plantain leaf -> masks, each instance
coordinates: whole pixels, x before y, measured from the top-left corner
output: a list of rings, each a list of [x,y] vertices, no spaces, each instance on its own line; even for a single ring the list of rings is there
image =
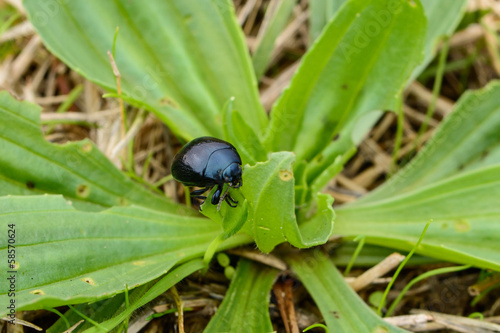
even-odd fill
[[[500,81],[493,81],[484,88],[475,92],[467,91],[456,104],[453,112],[442,122],[434,135],[418,155],[407,166],[392,177],[382,186],[365,197],[360,199],[359,203],[373,202],[379,200],[384,199],[396,194],[405,193],[423,186],[428,185],[451,176],[462,171],[500,163],[500,156],[489,152],[500,144],[500,106],[496,98],[500,93]]]
[[[273,332],[273,327],[270,318],[269,309],[270,290],[278,274],[277,270],[245,259],[241,259],[238,264],[236,271],[226,295],[220,307],[210,321],[204,332],[208,333],[223,332],[235,332],[254,333]]]
[[[267,253],[271,251],[277,245],[285,241],[299,248],[305,248],[325,243],[333,231],[333,222],[335,215],[332,208],[333,197],[323,194],[318,194],[315,200],[311,202],[309,206],[300,211],[300,213],[296,218],[294,203],[294,179],[292,167],[294,160],[294,154],[290,152],[280,152],[270,154],[270,160],[258,163],[254,166],[246,166],[243,175],[244,186],[240,189],[241,193],[248,202],[248,212],[247,221],[243,228],[245,232],[251,234],[260,250]]]
[[[242,117],[238,111],[233,109],[233,97],[226,104],[224,108],[223,119],[224,137],[236,147],[242,159],[243,164],[247,164],[254,165],[257,161],[266,161],[266,151],[259,137]]]
[[[352,155],[352,150],[363,138],[371,127],[380,118],[381,112],[374,112],[368,113],[363,116],[355,116],[356,109],[351,107],[351,113],[343,106],[352,104],[344,103],[340,107],[344,108],[346,121],[343,126],[337,126],[338,132],[332,127],[331,132],[339,138],[335,141],[331,142],[322,138],[326,148],[309,162],[305,171],[305,175],[310,188],[309,192],[299,196],[297,204],[301,205],[308,201],[317,190],[323,188],[330,179],[340,170],[342,166]],[[464,12],[465,0],[458,1],[448,0],[436,2],[424,0],[422,3],[429,22],[425,42],[424,62],[414,69],[409,82],[419,75],[435,55],[437,46],[442,36],[451,34],[458,24]],[[337,11],[342,3],[338,1],[311,1],[311,32],[320,31],[326,23]],[[381,22],[383,15],[386,11],[369,10],[370,5],[366,4],[366,12],[372,16],[364,16],[367,21],[365,25],[358,19],[353,23],[360,23],[359,27],[354,24],[352,29],[356,29],[360,33],[351,40],[354,45],[363,39],[362,29],[377,22]],[[278,114],[277,124],[293,121],[292,116],[285,114]],[[359,98],[370,98],[366,91],[377,93],[373,88],[365,88]],[[299,101],[291,100],[290,104],[284,104],[289,109],[298,108]],[[365,57],[361,57],[361,62],[357,68],[367,69]],[[391,48],[395,45],[402,48],[409,46],[401,43],[392,43]],[[408,37],[407,42],[419,43],[414,37]],[[318,104],[315,100],[314,102],[305,107],[316,108]],[[326,123],[325,118],[310,124]],[[344,65],[347,75],[354,72]],[[380,63],[380,65],[390,69],[390,64]],[[346,60],[338,57],[337,63],[341,63]],[[311,142],[311,140],[302,140],[298,139],[297,142]],[[315,142],[313,146],[318,147],[322,144]],[[344,51],[354,52],[348,48],[344,48]],[[345,6],[352,8],[353,2]],[[341,97],[337,97],[332,101],[339,101]],[[284,132],[291,132],[288,126]],[[311,72],[312,64],[306,71]],[[331,82],[341,82],[336,78]],[[392,33],[405,33],[399,30]],[[279,105],[275,105],[276,110],[279,110]],[[300,153],[297,159],[300,163]],[[340,21],[340,17],[333,20]],[[393,60],[400,63],[400,59]],[[370,101],[377,101],[374,97]],[[381,7],[385,2],[380,2]],[[420,36],[417,32],[414,36]],[[317,43],[323,43],[319,39]],[[293,85],[289,88],[293,91]],[[339,165],[336,161],[342,161]],[[324,31],[325,36],[329,33]],[[317,96],[327,95],[324,93]],[[308,132],[314,133],[313,129]],[[279,131],[278,136],[283,134]],[[413,26],[416,30],[418,26]],[[343,44],[339,43],[339,48]],[[393,52],[394,57],[397,52]],[[317,65],[315,61],[312,65]],[[378,85],[378,81],[374,84]],[[334,105],[330,107],[338,107]]]
[[[296,153],[298,161],[311,160],[323,150],[348,122],[358,121],[368,113],[374,110],[394,109],[395,102],[411,72],[421,58],[425,29],[425,18],[422,6],[418,1],[358,0],[351,0],[343,6],[325,29],[315,44],[304,57],[300,67],[288,87],[274,106],[271,115],[271,122],[266,142],[267,146],[274,151],[290,150]]]
[[[256,47],[252,59],[253,65],[257,78],[261,78],[265,71],[271,59],[272,53],[274,49],[276,39],[282,31],[289,20],[297,0],[274,0],[269,3],[262,25],[256,38]]]
[[[20,195],[49,193],[62,194],[83,208],[82,204],[89,203],[100,205],[95,207],[88,205],[83,206],[93,210],[105,207],[135,204],[159,210],[190,215],[195,215],[192,211],[163,197],[154,194],[129,179],[114,166],[99,150],[90,140],[60,145],[51,144],[44,139],[40,130],[40,108],[30,103],[17,101],[5,91],[0,93],[0,116],[3,120],[0,125],[0,195]]]
[[[207,219],[173,214],[136,206],[126,207],[115,207],[99,212],[80,211],[73,208],[71,204],[60,196],[14,196],[0,197],[0,225],[5,231],[10,224],[15,224],[16,270],[19,277],[16,281],[16,310],[25,310],[96,301],[124,291],[126,285],[132,288],[150,281],[166,273],[175,265],[193,258],[202,256],[210,243],[222,231],[219,225]],[[222,248],[248,242],[248,237],[236,236],[225,242]],[[3,283],[0,287],[0,302],[5,305],[8,300],[8,285]],[[0,255],[7,259],[7,237],[0,239]],[[2,308],[0,315],[5,314],[6,308]]]
[[[411,191],[374,202],[357,202],[336,209],[336,233],[350,238],[361,234],[365,236],[368,243],[409,250],[414,246],[427,222],[433,220],[421,244],[416,253],[452,262],[475,265],[479,267],[500,270],[500,249],[498,245],[498,236],[500,232],[500,206],[497,201],[500,194],[500,163],[460,174],[432,184],[423,186]]]
[[[276,245],[285,241],[284,228],[285,225],[296,225],[296,221],[294,211],[294,186],[292,166],[294,159],[293,153],[288,152],[271,153],[269,161],[258,163],[254,166],[245,166],[243,176],[243,185],[240,190],[244,196],[248,201],[248,213],[247,230],[253,237],[260,250],[264,252],[270,252]]]
[[[438,1],[430,0],[419,0],[422,2],[428,22],[428,26],[424,52],[424,59],[414,70],[408,83],[409,83],[419,76],[437,54],[439,43],[443,36],[450,36],[455,30],[459,24],[466,10],[467,0],[442,0]]]
[[[318,249],[310,251],[298,253],[287,256],[287,261],[290,265],[294,273],[296,273],[316,303],[330,331],[339,333],[362,332],[408,332],[391,325],[387,323],[375,314],[351,288],[345,281],[343,277],[329,259]]]
[[[126,311],[126,304],[125,293],[122,293],[107,299],[92,303],[86,304],[80,304],[73,306],[76,310],[90,318],[95,322],[100,323]],[[138,298],[142,297],[155,282],[150,282],[150,283],[137,287],[127,293],[130,304],[134,304]],[[66,322],[62,317],[47,330],[47,333],[56,333],[63,332],[68,328]],[[69,323],[70,327],[74,325],[83,319],[80,315],[71,309],[70,309],[63,314],[65,318]],[[88,329],[93,328],[93,324],[87,321],[77,327],[74,332],[82,332]]]
[[[110,331],[126,319],[132,315],[134,311],[152,301],[173,286],[180,282],[181,280],[204,267],[204,261],[197,259],[185,263],[174,269],[149,287],[143,288],[145,292],[140,294],[135,300],[131,300],[130,306],[112,318],[100,323],[100,326]],[[103,331],[97,327],[93,327],[83,331],[86,333],[99,333]]]
[[[110,63],[106,53],[112,49],[115,29],[119,27],[115,53],[115,60],[121,75],[123,93],[143,103],[148,110],[153,112],[179,135],[188,140],[204,135],[222,137],[220,113],[225,102],[232,96],[236,97],[235,106],[254,130],[260,135],[267,123],[267,117],[259,101],[255,78],[243,35],[236,21],[232,4],[229,0],[205,1],[191,1],[177,0],[171,1],[151,0],[144,3],[133,1],[102,1],[28,0],[23,3],[29,18],[45,44],[58,58],[86,77],[109,90],[114,91],[116,86]]]
[[[428,23],[427,34],[425,42],[424,59],[414,70],[411,77],[408,81],[408,83],[412,82],[417,77],[418,77],[436,55],[440,40],[443,36],[450,35],[455,31],[465,13],[467,0],[443,0],[439,1],[431,0],[420,0],[425,11]],[[310,0],[310,36],[311,43],[320,35],[321,31],[327,24],[330,19],[336,14],[340,7],[347,0]]]
[[[357,267],[364,267],[369,268],[376,265],[394,252],[394,250],[387,247],[378,246],[369,244],[365,244],[353,264]],[[357,242],[347,242],[342,242],[339,247],[335,248],[330,258],[336,267],[343,267],[347,266],[353,257],[358,245]],[[442,262],[433,258],[414,254],[405,265],[405,268],[433,264]]]
[[[327,25],[330,20],[337,12],[341,6],[347,0],[310,0],[309,5],[309,20],[310,24],[309,35],[311,45],[320,35],[323,28]]]
[[[317,193],[315,200],[312,201],[312,206],[307,209],[300,210],[297,217],[298,223],[298,227],[294,224],[286,224],[284,227],[287,241],[293,245],[300,248],[305,248],[323,244],[326,243],[333,231],[335,215],[334,211],[332,207],[334,198],[327,194]]]
[[[378,189],[352,204],[343,206],[336,210],[337,214],[336,232],[351,237],[361,234],[366,236],[367,242],[407,250],[411,249],[429,218],[434,220],[417,252],[422,254],[449,261],[469,264],[499,270],[500,266],[497,235],[500,231],[500,218],[497,201],[500,177],[499,131],[500,115],[497,99],[500,89],[500,82],[492,82],[485,88],[475,92],[467,92],[456,104],[455,109],[442,123],[434,135],[415,159]]]

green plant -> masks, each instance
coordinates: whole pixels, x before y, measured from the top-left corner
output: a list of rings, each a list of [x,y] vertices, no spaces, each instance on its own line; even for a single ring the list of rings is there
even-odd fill
[[[439,259],[498,270],[500,266],[497,234],[500,230],[500,209],[496,203],[500,191],[499,112],[495,97],[500,91],[500,84],[492,83],[482,91],[466,93],[429,143],[412,162],[380,188],[355,203],[332,210],[332,197],[320,192],[351,157],[359,143],[385,110],[396,110],[404,86],[424,68],[419,62],[429,63],[440,35],[453,32],[465,1],[437,4],[403,0],[383,1],[347,0],[305,55],[295,77],[274,106],[269,119],[259,102],[254,69],[229,0],[199,1],[106,1],[24,0],[28,15],[47,47],[65,63],[113,93],[117,87],[106,52],[114,48],[114,30],[119,27],[114,55],[122,76],[122,99],[156,114],[180,139],[188,140],[205,134],[223,138],[236,145],[245,165],[242,188],[231,193],[241,203],[235,210],[223,205],[219,214],[213,205],[203,205],[203,212],[211,221],[184,206],[148,191],[116,169],[89,140],[58,146],[46,142],[40,132],[39,107],[15,100],[6,93],[0,93],[0,195],[2,226],[15,224],[18,262],[12,267],[25,277],[18,280],[16,296],[17,311],[77,304],[76,311],[90,313],[89,306],[100,307],[99,326],[81,326],[87,332],[110,330],[123,323],[132,312],[204,266],[201,257],[211,258],[212,253],[255,241],[260,250],[268,253],[284,241],[302,249],[326,243],[333,232],[351,239],[363,234],[365,242],[410,251],[429,219],[434,220],[416,252]],[[380,328],[393,332],[400,332],[369,311],[345,283],[330,260],[316,249],[296,255],[283,255],[296,274],[303,280],[319,307],[330,330],[349,330],[369,315],[360,330]],[[249,313],[267,308],[269,291],[278,272],[243,260],[238,266],[228,295],[220,310],[228,311],[245,306]],[[219,311],[206,331],[220,331],[246,323],[249,332],[272,327],[268,315],[254,316],[250,323],[238,314],[232,323],[222,319]],[[260,74],[272,43],[266,40],[261,49],[256,72]],[[0,239],[0,256],[5,258],[8,244],[5,237]],[[9,301],[8,290],[2,287],[0,294],[1,305]],[[72,325],[80,319],[72,309],[66,315]],[[330,312],[332,307],[346,314],[335,320]],[[131,288],[129,302],[122,293]]]

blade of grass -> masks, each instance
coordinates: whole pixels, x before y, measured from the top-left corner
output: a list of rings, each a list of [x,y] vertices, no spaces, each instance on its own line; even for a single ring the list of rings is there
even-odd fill
[[[318,323],[311,325],[304,329],[303,332],[306,332],[310,330],[311,329],[316,328],[320,328],[324,329],[324,331],[325,333],[329,333],[328,327],[322,324]]]
[[[164,177],[157,181],[158,182],[153,183],[153,187],[155,187],[155,188],[162,185],[167,182],[173,179],[173,177],[170,173],[170,175],[168,175]]]
[[[401,300],[409,289],[414,285],[420,281],[435,275],[461,271],[473,267],[470,265],[461,265],[463,266],[448,267],[440,268],[432,270],[422,274],[415,278],[410,281],[403,289],[399,294],[395,300],[391,304],[391,305],[387,311],[385,316],[390,317]]]
[[[146,173],[148,169],[152,158],[154,154],[154,152],[152,151],[150,151],[147,156],[143,165],[142,171],[140,177],[143,178],[146,176]]]
[[[66,99],[57,109],[56,113],[61,113],[66,112],[69,108],[76,100],[81,94],[83,91],[83,85],[79,84],[73,88],[68,95]]]
[[[73,311],[79,315],[79,316],[92,324],[96,327],[103,331],[108,332],[108,330],[102,326],[97,322],[93,320],[89,317],[79,311],[74,307],[73,306],[68,304],[68,307]]]
[[[134,302],[124,311],[118,315],[100,324],[106,332],[117,326],[137,309],[148,303],[157,297],[184,278],[194,272],[203,268],[203,262],[200,260],[192,260],[178,267],[167,274],[156,283],[141,297]],[[96,327],[95,327],[85,331],[85,333],[95,333],[99,332]]]
[[[484,61],[484,57],[479,55],[479,54],[475,48],[471,53],[465,58],[454,61],[447,62],[445,66],[444,73],[448,73],[465,69],[477,61]],[[438,66],[430,66],[419,76],[418,81],[425,82],[429,79],[436,76],[438,70]]]
[[[259,31],[256,41],[257,45],[254,53],[252,57],[252,61],[257,80],[260,79],[265,72],[270,61],[276,39],[283,30],[291,15],[294,6],[297,1],[295,0],[275,0],[270,2],[265,15],[262,26]]]
[[[69,330],[71,326],[68,320],[65,315],[64,316],[61,312],[54,308],[46,308],[45,310],[52,312],[58,315],[65,323],[68,330]]]
[[[424,228],[420,237],[410,252],[398,267],[390,282],[385,290],[377,311],[377,313],[380,317],[382,307],[385,303],[388,293],[392,287],[398,275],[419,246],[432,220],[430,220],[426,225]]]
[[[76,100],[79,97],[83,90],[83,85],[79,84],[73,88],[67,96],[66,100],[58,107],[56,111],[57,113],[61,113],[66,112],[69,108]],[[54,125],[49,125],[46,130],[45,133],[51,133],[54,129]],[[57,123],[61,123],[60,121]]]
[[[426,114],[426,118],[419,129],[415,143],[415,148],[419,146],[422,135],[426,132],[428,125],[429,120],[431,119],[434,113],[436,105],[437,99],[441,89],[445,66],[448,53],[449,49],[449,38],[445,37],[443,41],[443,46],[440,53],[437,72],[435,80],[433,87],[433,96],[431,102],[428,107]]]
[[[60,119],[52,119],[50,120],[41,120],[41,124],[50,126],[51,128],[55,125],[61,124],[76,125],[84,127],[92,128],[96,128],[100,127],[96,124],[85,121],[78,120],[64,119],[66,120]],[[49,130],[46,130],[47,133],[49,133]]]
[[[0,37],[19,17],[20,19],[21,15],[19,12],[16,12],[5,21],[0,27]]]
[[[360,235],[354,239],[354,241],[358,241],[359,239],[359,242],[345,270],[344,275],[345,276],[347,276],[349,273],[355,261],[359,255],[364,246],[365,242],[365,236]]]
[[[125,293],[124,291],[125,299],[125,307],[127,310],[130,306],[129,295],[128,286],[126,283],[125,288]],[[127,316],[124,322],[124,332],[128,332],[129,320],[129,318],[131,317]]]

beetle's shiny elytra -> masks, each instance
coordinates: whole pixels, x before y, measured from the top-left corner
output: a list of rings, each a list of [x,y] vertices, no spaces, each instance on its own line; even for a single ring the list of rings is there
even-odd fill
[[[242,184],[242,176],[241,159],[237,151],[234,146],[227,142],[213,137],[201,137],[193,140],[186,144],[177,154],[174,158],[171,169],[171,173],[176,180],[187,186],[194,186],[203,187],[203,189],[192,191],[190,196],[201,199],[207,199],[202,194],[216,186],[218,186],[211,199],[212,205],[218,205],[218,211],[222,202],[226,201],[230,207],[236,207],[237,202],[228,193],[229,188],[239,188]],[[224,183],[229,185],[226,191],[222,194]]]

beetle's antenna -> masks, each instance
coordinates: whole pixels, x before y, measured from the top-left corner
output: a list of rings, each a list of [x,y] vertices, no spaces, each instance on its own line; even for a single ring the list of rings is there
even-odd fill
[[[231,187],[232,186],[231,183],[229,183],[227,188],[223,193],[220,198],[217,208],[217,211],[220,211],[221,204],[224,200],[228,192],[228,191]]]

